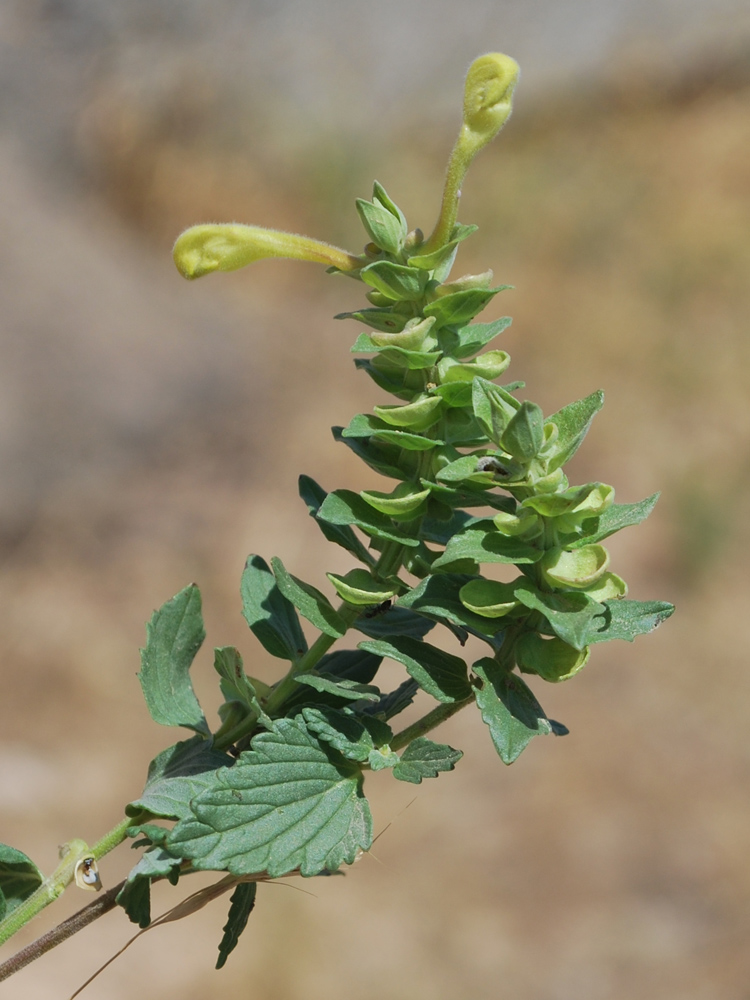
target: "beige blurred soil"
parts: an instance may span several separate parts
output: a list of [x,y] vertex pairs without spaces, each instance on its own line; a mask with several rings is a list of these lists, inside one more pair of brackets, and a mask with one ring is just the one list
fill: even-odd
[[[516,286],[496,299],[486,318],[511,313],[515,323],[502,338],[528,394],[549,413],[601,386],[608,399],[575,463],[571,481],[610,481],[624,502],[664,491],[653,518],[611,541],[613,564],[637,599],[672,599],[677,614],[651,637],[597,648],[584,672],[567,684],[534,688],[548,713],[570,727],[570,736],[536,740],[512,768],[502,766],[478,717],[466,710],[441,729],[439,738],[466,751],[455,772],[413,787],[379,773],[368,778],[379,840],[344,877],[261,886],[249,927],[223,972],[212,971],[227,905],[220,901],[192,919],[147,933],[87,990],[88,999],[344,1000],[746,1000],[750,995],[750,680],[746,642],[749,451],[750,89],[720,78],[655,92],[562,95],[522,117],[479,160],[466,186],[461,219],[481,226],[459,259],[456,274],[493,267],[497,280]],[[328,489],[382,486],[328,432],[381,397],[350,364],[356,325],[329,318],[359,302],[359,287],[297,264],[268,263],[187,286],[171,268],[169,243],[181,226],[213,217],[295,228],[357,249],[362,244],[352,203],[378,177],[416,225],[432,225],[450,136],[421,136],[407,126],[382,145],[330,166],[347,181],[327,186],[319,160],[315,177],[253,166],[252,150],[227,151],[157,130],[149,114],[111,91],[92,104],[79,129],[97,181],[86,194],[52,184],[11,140],[0,143],[0,353],[0,452],[5,474],[0,493],[0,803],[0,837],[51,870],[58,844],[72,837],[98,839],[142,788],[148,762],[171,738],[149,720],[136,678],[144,624],[154,609],[193,579],[203,592],[208,639],[193,672],[206,709],[216,709],[210,647],[238,644],[250,672],[271,680],[276,668],[243,625],[237,587],[246,554],[279,555],[291,571],[323,588],[325,571],[349,568],[345,552],[329,550],[295,493],[298,473],[310,473]],[[118,911],[0,987],[0,998],[63,999],[134,933]],[[88,900],[74,890],[18,937],[24,944]],[[135,857],[124,847],[101,864],[106,886],[122,877]],[[176,891],[160,885],[153,911],[169,907]]]

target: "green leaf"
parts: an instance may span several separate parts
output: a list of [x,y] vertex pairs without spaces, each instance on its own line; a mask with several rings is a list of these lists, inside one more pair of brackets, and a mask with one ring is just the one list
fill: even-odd
[[0,919],[3,919],[19,905],[34,893],[44,880],[42,873],[26,854],[5,844],[0,844]]
[[361,269],[359,273],[361,278],[366,284],[387,297],[396,301],[417,301],[423,296],[426,285],[430,275],[423,270],[393,263],[388,261],[377,261]]
[[407,234],[407,222],[403,213],[388,195],[385,189],[379,182],[375,181],[373,185],[373,201],[378,202],[392,214],[399,222],[403,230],[404,236]]
[[395,365],[411,370],[419,370],[434,367],[442,356],[442,351],[428,351],[412,350],[396,345],[379,346],[373,342],[367,334],[362,333],[350,350],[354,352],[376,352],[381,354],[383,358]]
[[358,559],[370,566],[374,565],[375,560],[351,529],[345,525],[332,525],[327,522],[318,519],[317,515],[327,495],[326,491],[321,487],[309,476],[301,475],[298,481],[300,496],[307,506],[311,516],[328,540],[339,545],[351,553]]
[[604,400],[604,392],[596,391],[587,397],[570,404],[548,417],[546,423],[553,423],[557,426],[559,434],[552,449],[548,467],[549,473],[561,467],[573,456],[581,444],[596,413],[602,408]]
[[320,509],[318,516],[329,523],[354,525],[369,535],[382,539],[396,541],[406,546],[415,547],[419,544],[418,539],[406,536],[397,529],[391,519],[373,508],[358,494],[347,490],[338,490],[328,494]]
[[476,576],[446,573],[428,577],[407,594],[399,598],[399,605],[410,609],[444,624],[446,623],[466,629],[493,645],[492,638],[499,631],[498,622],[480,616],[470,611],[461,603],[459,595],[460,589]]
[[404,608],[392,605],[389,609],[381,613],[369,615],[365,613],[356,620],[353,627],[371,638],[389,638],[395,636],[408,636],[415,639],[421,639],[434,627],[434,623]]
[[380,698],[380,690],[376,687],[351,680],[338,678],[334,676],[319,673],[315,674],[300,674],[293,678],[298,683],[313,688],[315,691],[331,695],[348,703],[358,700],[362,700],[370,702],[377,702]]
[[348,759],[361,762],[367,762],[373,750],[387,747],[393,735],[389,726],[375,718],[359,715],[355,715],[351,712],[327,708],[308,707],[301,711],[308,729],[314,733]]
[[357,311],[340,313],[333,317],[337,319],[345,319],[350,318],[363,323],[378,331],[396,333],[402,330],[410,317],[393,312],[391,308],[366,308]]
[[325,596],[313,586],[302,581],[288,573],[280,559],[273,557],[271,564],[280,591],[306,619],[322,632],[335,638],[341,638],[347,631],[347,625]]
[[409,372],[402,368],[383,363],[382,355],[374,359],[356,358],[354,364],[356,369],[365,371],[375,384],[386,392],[402,399],[408,400],[412,398],[415,390],[405,385]]
[[423,737],[419,737],[408,745],[401,756],[399,763],[393,769],[394,777],[400,780],[418,784],[425,778],[436,777],[439,772],[452,770],[463,755],[461,751],[455,750],[449,746],[435,743]]
[[493,322],[473,324],[464,326],[455,333],[455,345],[451,345],[450,354],[455,357],[462,360],[475,354],[511,325],[512,317],[503,317]]
[[449,540],[444,553],[433,563],[433,570],[441,570],[466,559],[479,563],[533,564],[539,561],[543,555],[543,551],[517,538],[503,535],[498,531],[492,521],[487,520],[466,528]]
[[143,930],[151,924],[150,890],[150,877],[129,877],[125,884],[116,897],[116,901],[125,911],[129,919]]
[[303,876],[313,876],[324,870],[335,871],[344,863],[352,864],[360,850],[368,850],[372,842],[372,821],[369,807],[362,793],[362,771],[354,764],[334,755],[297,720],[279,719],[274,732],[260,733],[252,740],[252,750],[242,753],[234,767],[217,772],[215,784],[191,801],[193,817],[179,822],[167,839],[170,849],[192,859],[195,869],[228,871],[236,876],[264,872],[274,879],[298,869]]
[[480,377],[476,377],[472,383],[472,406],[474,414],[492,442],[498,445],[506,428],[521,406],[520,402],[508,391]]
[[673,614],[675,608],[671,603],[656,601],[648,601],[644,602],[624,599],[604,600],[605,613],[592,620],[590,629],[584,640],[587,645],[617,639],[633,641],[635,637],[652,631]]
[[155,612],[146,627],[147,644],[141,651],[142,669],[138,675],[149,712],[156,723],[169,726],[183,726],[204,734],[209,734],[208,725],[193,690],[189,675],[189,669],[205,637],[201,609],[201,597],[197,585],[191,584]]
[[255,685],[245,674],[242,658],[238,650],[234,647],[220,647],[214,649],[214,667],[221,678],[220,686],[222,694],[227,702],[239,702],[255,715],[267,728],[271,728],[271,721],[262,708]]
[[603,606],[582,592],[556,592],[552,593],[539,591],[528,582],[522,581],[514,589],[515,596],[525,607],[541,612],[555,634],[566,643],[580,651],[587,645],[595,616],[602,614]]
[[292,603],[283,596],[267,563],[256,554],[248,557],[241,584],[243,615],[254,634],[271,655],[294,662],[307,651],[307,644],[296,612]]
[[500,444],[502,448],[519,461],[528,461],[536,456],[541,449],[544,442],[544,418],[541,408],[536,404],[525,400],[511,419],[503,434]]
[[338,679],[346,679],[356,681],[363,684],[367,684],[374,678],[381,663],[381,658],[357,649],[355,650],[338,650],[321,658],[317,668],[320,674],[327,674]]
[[367,706],[362,710],[362,714],[370,715],[378,718],[389,719],[399,714],[412,704],[415,696],[419,690],[419,686],[414,679],[408,678],[393,691],[383,696],[379,702],[372,706]]
[[658,492],[635,504],[614,504],[597,518],[595,522],[592,518],[591,524],[595,526],[590,534],[586,534],[581,538],[567,544],[567,548],[577,548],[589,544],[599,542],[625,527],[636,525],[647,518],[655,506],[660,495]]
[[409,471],[400,467],[402,456],[401,449],[392,445],[369,438],[343,437],[343,427],[332,427],[333,438],[338,442],[343,443],[373,470],[386,477],[405,481],[410,475]]
[[[363,414],[359,414],[352,419],[349,424],[341,433],[341,438],[361,438],[373,436],[379,440],[408,450],[423,451],[445,444],[441,439],[429,438],[417,433],[397,429],[375,416]],[[400,472],[394,478],[404,478]]]
[[238,884],[231,897],[228,918],[223,930],[223,936],[219,945],[219,955],[215,968],[219,969],[223,967],[229,955],[237,945],[240,936],[246,927],[249,916],[254,908],[257,890],[257,882],[246,882]]
[[512,286],[501,286],[494,289],[471,289],[455,292],[441,297],[428,304],[424,310],[424,316],[435,316],[438,327],[464,325],[482,311],[495,295]]
[[397,218],[387,209],[379,204],[357,199],[355,204],[362,223],[371,240],[382,250],[395,255],[400,252],[406,232]]
[[219,768],[234,764],[232,757],[213,749],[210,742],[197,735],[188,740],[178,743],[160,753],[150,763],[145,787],[141,797],[126,807],[126,815],[136,815],[143,810],[147,810],[155,816],[176,819],[189,815],[189,801],[202,790],[212,784],[214,772]]
[[[516,501],[511,497],[481,489],[473,490],[471,482],[468,485],[470,489],[456,489],[445,484],[430,482],[432,496],[453,507],[473,508],[478,507],[489,507],[509,513],[514,513],[516,509]],[[428,538],[423,532],[423,537]]]
[[475,691],[475,697],[484,722],[488,727],[497,752],[506,765],[514,762],[534,737],[551,733],[554,729],[532,692],[520,677],[504,669],[494,659],[482,658],[471,667],[482,683]]
[[472,690],[468,680],[466,663],[460,658],[422,641],[403,637],[393,637],[391,641],[379,640],[370,640],[360,643],[358,647],[383,657],[387,657],[403,664],[410,676],[418,682],[421,688],[437,700],[444,703],[451,703],[465,699],[471,695]]

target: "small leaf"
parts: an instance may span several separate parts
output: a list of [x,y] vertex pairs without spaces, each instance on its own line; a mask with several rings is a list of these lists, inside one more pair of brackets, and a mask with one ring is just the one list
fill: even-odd
[[484,658],[475,663],[472,668],[483,685],[475,689],[475,697],[484,722],[488,726],[495,748],[505,764],[513,763],[535,736],[548,734],[555,731],[532,692],[520,678],[504,669],[494,659]]
[[189,675],[189,669],[205,637],[201,609],[201,598],[197,585],[191,584],[155,612],[146,627],[147,644],[141,652],[142,669],[138,675],[150,715],[159,724],[171,726],[183,726],[204,734],[209,734],[208,725],[193,690]]
[[433,570],[449,569],[453,564],[465,560],[471,560],[477,563],[486,563],[531,564],[538,562],[544,554],[542,550],[517,538],[504,535],[497,530],[493,521],[480,521],[477,526],[470,526],[449,540],[444,553],[433,563]]
[[361,269],[359,273],[362,280],[368,285],[388,298],[397,301],[416,301],[422,297],[429,277],[428,273],[423,270],[393,263],[388,261],[377,261]]
[[591,533],[568,544],[568,548],[578,548],[585,545],[602,541],[616,532],[626,527],[635,525],[647,518],[653,509],[660,495],[658,492],[635,504],[614,504],[597,518],[596,522],[589,522],[596,525]]
[[145,787],[141,797],[126,807],[126,815],[136,815],[145,809],[155,816],[174,819],[189,815],[189,800],[212,783],[214,773],[218,768],[234,764],[232,758],[213,749],[210,743],[198,735],[188,740],[178,743],[160,753],[150,763]]
[[512,317],[503,317],[493,322],[473,324],[462,327],[456,333],[456,344],[449,352],[458,359],[469,357],[480,350],[511,325]]
[[302,709],[302,715],[308,728],[348,759],[363,762],[367,762],[372,751],[388,745],[393,735],[390,727],[376,719],[334,709],[311,707]]
[[271,655],[294,662],[307,651],[307,645],[294,605],[282,595],[275,578],[265,561],[257,555],[250,555],[247,560],[241,583],[241,592],[243,604],[243,615],[256,637]]
[[424,316],[435,316],[438,327],[464,325],[482,311],[495,295],[512,286],[501,286],[494,289],[470,289],[456,292],[443,296],[428,304],[424,310]]
[[592,620],[590,631],[586,637],[586,644],[621,639],[632,642],[637,635],[648,634],[674,613],[674,606],[666,602],[652,601],[643,602],[624,599],[604,601],[605,613]]
[[[378,417],[370,415],[361,414],[354,417],[350,423],[341,433],[341,438],[361,438],[373,436],[381,441],[411,450],[422,451],[431,449],[444,444],[442,440],[430,438],[408,431],[396,429]],[[403,479],[403,473],[399,472],[394,478]]]
[[395,596],[397,592],[397,587],[389,586],[377,580],[365,570],[356,568],[341,576],[331,573],[325,574],[342,600],[359,607],[366,607],[382,604]]
[[402,480],[409,478],[409,472],[401,467],[402,453],[400,448],[387,443],[378,441],[371,437],[343,437],[344,428],[338,427],[332,427],[332,433],[335,440],[344,444],[372,469],[382,475],[391,478]]
[[355,764],[334,757],[298,720],[278,719],[274,732],[260,733],[252,740],[252,750],[243,752],[234,767],[217,772],[215,784],[191,801],[193,817],[179,822],[167,839],[170,849],[192,859],[195,869],[227,871],[237,876],[265,872],[274,879],[297,869],[306,877],[325,870],[336,871],[343,863],[352,864],[360,850],[368,850],[372,842],[372,822],[369,807],[362,794],[362,772]]
[[[268,729],[271,725],[271,720],[265,713],[260,703],[256,686],[263,683],[256,680],[254,684],[245,674],[242,658],[238,650],[233,647],[222,647],[214,649],[214,667],[221,678],[220,687],[226,702],[238,702],[255,715]],[[269,693],[270,689],[266,685],[265,694]]]
[[393,769],[394,777],[400,780],[418,784],[425,778],[436,777],[439,772],[452,770],[463,755],[461,751],[455,750],[449,746],[435,743],[423,737],[419,737],[408,745],[401,756],[399,763]]
[[33,894],[43,881],[44,877],[42,873],[26,854],[5,844],[0,844],[0,919],[3,919],[25,900]]
[[587,397],[568,405],[550,416],[546,422],[556,424],[559,434],[552,449],[548,467],[549,473],[561,467],[573,456],[581,444],[595,415],[603,407],[604,397],[602,391],[596,391]]
[[588,661],[590,654],[589,646],[579,650],[555,636],[548,639],[536,632],[527,632],[521,635],[514,646],[514,653],[517,665],[522,672],[536,674],[546,681],[555,683],[567,680],[579,672]]
[[375,405],[374,410],[376,416],[390,426],[399,429],[405,429],[412,433],[423,431],[432,426],[439,418],[443,408],[443,401],[438,395],[419,397],[412,402],[401,405],[395,404]]
[[520,581],[514,589],[515,596],[525,607],[541,612],[556,635],[566,643],[580,651],[587,645],[594,617],[602,614],[603,606],[584,593],[578,592],[557,592],[553,593],[538,591],[529,581]]
[[360,643],[359,647],[380,656],[387,657],[403,664],[410,676],[415,679],[423,690],[442,703],[451,703],[465,699],[471,695],[472,690],[468,680],[466,663],[460,658],[422,641],[404,637],[393,637],[391,641],[377,640],[368,640]]
[[381,663],[381,658],[361,650],[355,650],[338,650],[322,657],[318,665],[318,672],[341,679],[353,680],[366,685],[374,678]]
[[375,703],[380,699],[380,690],[376,687],[350,680],[319,674],[300,674],[293,678],[298,683],[310,687],[317,691],[331,695],[348,703],[358,700],[362,700]]
[[340,638],[346,633],[347,627],[345,622],[323,594],[311,585],[304,582],[288,573],[280,559],[273,557],[271,564],[280,591],[306,619],[322,632],[335,638]]
[[400,332],[406,324],[409,317],[394,313],[391,308],[365,308],[365,309],[337,314],[334,319],[345,319],[350,318],[362,322],[376,330],[384,332]]
[[490,440],[498,445],[506,428],[519,409],[521,404],[510,392],[484,379],[478,377],[473,380],[472,387],[472,406],[474,414],[486,432]]
[[237,945],[240,936],[246,927],[249,916],[254,908],[257,890],[257,882],[246,882],[238,884],[231,897],[228,918],[223,930],[223,936],[219,946],[219,955],[215,968],[219,969],[223,967],[229,955]]
[[151,924],[150,890],[150,877],[135,877],[128,879],[116,898],[116,903],[124,909],[129,919],[143,930]]
[[435,623],[423,617],[397,605],[393,605],[381,613],[368,616],[366,612],[355,621],[353,627],[359,631],[373,638],[389,638],[395,636],[407,636],[417,639],[421,639],[433,628]]
[[298,479],[300,496],[307,506],[311,516],[328,540],[341,546],[367,565],[374,565],[375,560],[351,529],[345,525],[332,525],[317,518],[317,514],[325,499],[328,494],[310,476],[302,475]]
[[356,207],[363,225],[371,240],[381,249],[394,255],[400,252],[406,232],[402,227],[400,221],[389,211],[380,204],[368,202],[362,199],[356,199]]
[[477,577],[461,574],[452,574],[446,573],[427,577],[408,593],[399,599],[398,604],[444,624],[448,623],[465,629],[494,645],[492,639],[499,631],[498,623],[475,614],[464,607],[459,596],[460,589],[468,582]]
[[528,461],[536,456],[541,449],[544,442],[544,419],[542,411],[538,405],[525,400],[511,419],[502,436],[500,443],[501,447],[519,461]]
[[404,535],[395,527],[391,519],[373,508],[356,493],[346,490],[338,490],[328,494],[318,514],[321,519],[333,524],[346,524],[356,526],[368,534],[381,539],[397,541],[406,546],[415,547],[419,544],[418,539]]
[[362,710],[362,714],[367,714],[378,718],[389,719],[399,714],[412,704],[415,696],[419,690],[419,686],[414,679],[408,678],[393,691],[383,696],[379,702],[372,706],[367,706]]

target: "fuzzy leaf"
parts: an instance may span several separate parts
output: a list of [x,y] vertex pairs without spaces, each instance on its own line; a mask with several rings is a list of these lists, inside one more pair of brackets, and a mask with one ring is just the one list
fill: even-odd
[[129,878],[116,897],[116,903],[124,909],[129,919],[143,930],[151,924],[150,889],[150,877],[139,877]]
[[403,301],[416,301],[422,297],[429,277],[428,273],[422,270],[386,261],[377,261],[365,267],[359,272],[362,280],[369,286],[392,300]]
[[34,893],[44,879],[43,875],[30,858],[20,851],[4,844],[0,844],[0,920],[12,912],[16,907]]
[[460,588],[476,577],[472,575],[446,573],[427,577],[408,593],[399,599],[399,605],[438,621],[465,629],[493,645],[492,638],[499,630],[497,621],[481,617],[465,608],[459,597]]
[[310,515],[328,540],[339,545],[351,553],[358,559],[368,565],[374,565],[374,559],[349,526],[343,525],[332,525],[316,517],[328,493],[310,477],[302,474],[298,481],[300,498],[306,503]]
[[371,638],[389,638],[395,636],[408,636],[414,639],[421,639],[434,627],[434,623],[404,608],[393,605],[386,611],[372,616],[362,615],[355,621],[353,627]]
[[306,727],[348,759],[361,762],[367,762],[372,751],[388,745],[393,735],[388,725],[374,718],[328,708],[309,707],[301,710]]
[[423,737],[419,737],[408,745],[401,756],[399,763],[393,769],[394,777],[400,780],[418,784],[425,778],[436,777],[440,771],[451,771],[464,754],[460,750],[455,750],[449,746],[435,743]]
[[603,407],[604,395],[600,390],[583,399],[569,404],[547,418],[547,423],[553,423],[557,426],[559,434],[552,450],[548,466],[549,473],[561,467],[573,456],[581,444],[595,415]]
[[372,469],[381,475],[403,481],[409,477],[409,472],[401,468],[399,464],[402,458],[401,449],[385,442],[378,441],[371,437],[358,438],[354,437],[344,437],[344,427],[332,427],[332,433],[335,440],[344,444]]
[[218,771],[213,785],[191,801],[193,816],[180,821],[168,837],[169,849],[192,859],[193,867],[203,870],[227,870],[236,876],[266,871],[273,879],[298,869],[302,875],[311,876],[324,870],[335,871],[344,863],[352,864],[359,850],[368,850],[372,842],[372,822],[369,807],[362,793],[362,772],[355,764],[344,761],[325,746],[297,720],[279,719],[274,732],[261,733],[252,740],[252,750],[242,753],[233,768]]
[[333,317],[337,319],[345,319],[350,318],[364,323],[374,329],[383,332],[396,333],[402,331],[409,317],[394,313],[391,308],[367,308],[356,311],[340,313]]
[[350,680],[365,684],[369,683],[375,676],[380,665],[381,658],[361,650],[338,650],[321,658],[317,668],[320,674],[327,674],[336,678]]
[[514,590],[515,597],[527,608],[541,612],[556,635],[575,649],[581,651],[588,643],[595,615],[602,615],[603,607],[583,592],[558,592],[552,593],[539,591],[526,581],[522,581]]
[[456,344],[450,348],[450,354],[459,359],[463,359],[475,354],[511,325],[512,317],[503,317],[493,322],[472,324],[463,327],[456,332]]
[[406,234],[399,220],[387,209],[376,202],[368,202],[362,199],[357,199],[355,203],[363,225],[371,240],[381,249],[394,255],[399,253],[403,243],[403,239]]
[[367,706],[362,710],[362,714],[371,715],[378,718],[389,719],[399,714],[412,704],[415,696],[419,690],[419,685],[414,679],[408,678],[393,691],[383,696],[379,702],[372,706]]
[[517,538],[503,535],[497,530],[492,521],[480,521],[477,525],[467,528],[449,540],[444,553],[433,564],[434,571],[449,568],[452,564],[465,560],[471,560],[477,563],[489,563],[532,564],[538,562],[544,553],[539,549]]
[[673,614],[675,607],[667,602],[653,601],[644,602],[624,599],[604,600],[605,613],[592,620],[590,629],[585,638],[585,645],[617,639],[633,641],[635,637],[652,631]]
[[482,311],[495,295],[512,286],[500,286],[493,289],[472,289],[464,290],[445,295],[428,304],[424,310],[424,315],[436,317],[438,327],[464,325]]
[[552,733],[554,729],[532,692],[520,677],[503,669],[495,660],[484,658],[473,665],[472,669],[483,685],[475,689],[475,697],[484,722],[488,727],[497,752],[505,764],[512,764],[535,736]]
[[371,507],[362,497],[352,491],[338,490],[328,494],[319,511],[319,518],[333,524],[355,525],[369,535],[382,539],[397,541],[406,546],[415,547],[419,544],[418,539],[409,537],[399,532],[390,518]]
[[658,492],[635,504],[614,504],[598,517],[595,522],[591,521],[596,526],[592,532],[568,544],[568,548],[578,548],[588,544],[599,542],[625,527],[636,525],[647,518],[655,506],[660,495]]
[[294,680],[298,683],[312,688],[318,692],[329,694],[348,703],[358,700],[362,700],[370,702],[377,702],[380,698],[380,692],[378,688],[370,685],[360,683],[356,681],[338,678],[320,673],[316,674],[303,674],[295,676]]
[[198,735],[188,740],[178,743],[160,753],[150,763],[145,787],[141,797],[126,807],[126,815],[136,815],[143,810],[147,810],[155,816],[176,819],[189,815],[189,800],[212,783],[214,773],[218,768],[233,765],[232,758],[213,749],[208,741]]
[[254,908],[257,890],[257,882],[245,882],[238,885],[232,894],[227,922],[223,929],[223,936],[219,945],[219,955],[215,968],[219,969],[223,967],[229,955],[237,945],[240,936],[246,927],[249,916]]
[[279,589],[285,598],[292,603],[303,616],[322,632],[335,638],[341,638],[346,632],[347,628],[346,624],[324,595],[310,584],[305,583],[288,573],[280,559],[274,557],[271,564]]
[[189,669],[205,637],[201,609],[201,598],[197,585],[191,584],[154,613],[146,628],[147,639],[145,648],[140,651],[142,668],[138,676],[150,715],[159,724],[189,728],[203,734],[209,734],[208,725],[193,690],[189,675]]
[[292,603],[283,596],[270,569],[264,560],[255,554],[248,557],[242,578],[241,591],[243,606],[243,615],[257,639],[271,655],[294,662],[307,651],[307,644],[296,612]]
[[404,637],[393,637],[391,641],[379,640],[370,640],[360,643],[358,647],[384,657],[388,657],[403,664],[410,676],[416,680],[422,689],[440,702],[450,703],[462,700],[471,695],[472,690],[468,680],[466,663],[460,658],[422,641]]
[[446,443],[439,439],[426,437],[420,433],[397,429],[376,416],[360,414],[353,418],[342,433],[342,438],[354,438],[375,437],[381,441],[411,450],[420,451],[428,450]]

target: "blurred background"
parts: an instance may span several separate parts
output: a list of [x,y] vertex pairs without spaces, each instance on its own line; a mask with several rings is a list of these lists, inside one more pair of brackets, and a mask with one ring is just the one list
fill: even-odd
[[[149,759],[175,737],[149,721],[136,678],[146,618],[190,580],[202,586],[208,637],[193,672],[205,707],[216,707],[210,647],[237,644],[252,674],[279,676],[241,620],[238,585],[246,554],[279,555],[292,571],[321,586],[324,571],[349,569],[344,551],[330,552],[295,494],[298,473],[312,474],[326,489],[381,486],[328,432],[380,398],[348,355],[358,327],[330,317],[361,302],[359,286],[298,263],[266,262],[189,286],[174,271],[169,248],[180,229],[196,221],[237,220],[303,232],[358,251],[365,241],[352,202],[379,179],[415,225],[429,231],[437,213],[444,166],[459,122],[463,75],[473,56],[505,50],[523,66],[514,116],[499,140],[481,154],[466,183],[460,218],[482,228],[462,249],[455,274],[493,268],[498,281],[514,285],[482,317],[515,316],[502,342],[530,396],[548,412],[602,387],[608,400],[575,461],[571,479],[610,481],[626,503],[664,491],[652,519],[612,540],[613,563],[637,599],[672,599],[678,613],[652,637],[597,648],[588,668],[570,685],[536,687],[546,711],[572,729],[564,740],[536,740],[512,769],[501,765],[480,722],[467,709],[437,737],[466,751],[455,772],[416,788],[377,774],[368,779],[380,839],[346,877],[261,887],[256,914],[224,971],[212,971],[227,903],[148,934],[87,990],[89,1000],[243,998],[262,1000],[473,998],[480,1000],[747,1000],[750,975],[750,776],[746,558],[749,530],[750,13],[739,0],[396,0],[303,3],[298,0],[6,0],[0,7],[0,672],[0,837],[51,871],[58,844],[76,835],[94,842],[140,792]],[[134,933],[116,912],[0,987],[1,996],[61,1000]],[[25,943],[89,900],[73,889],[20,936]],[[124,846],[102,864],[105,885],[121,879],[134,858]],[[154,914],[176,901],[173,889],[157,887]]]

